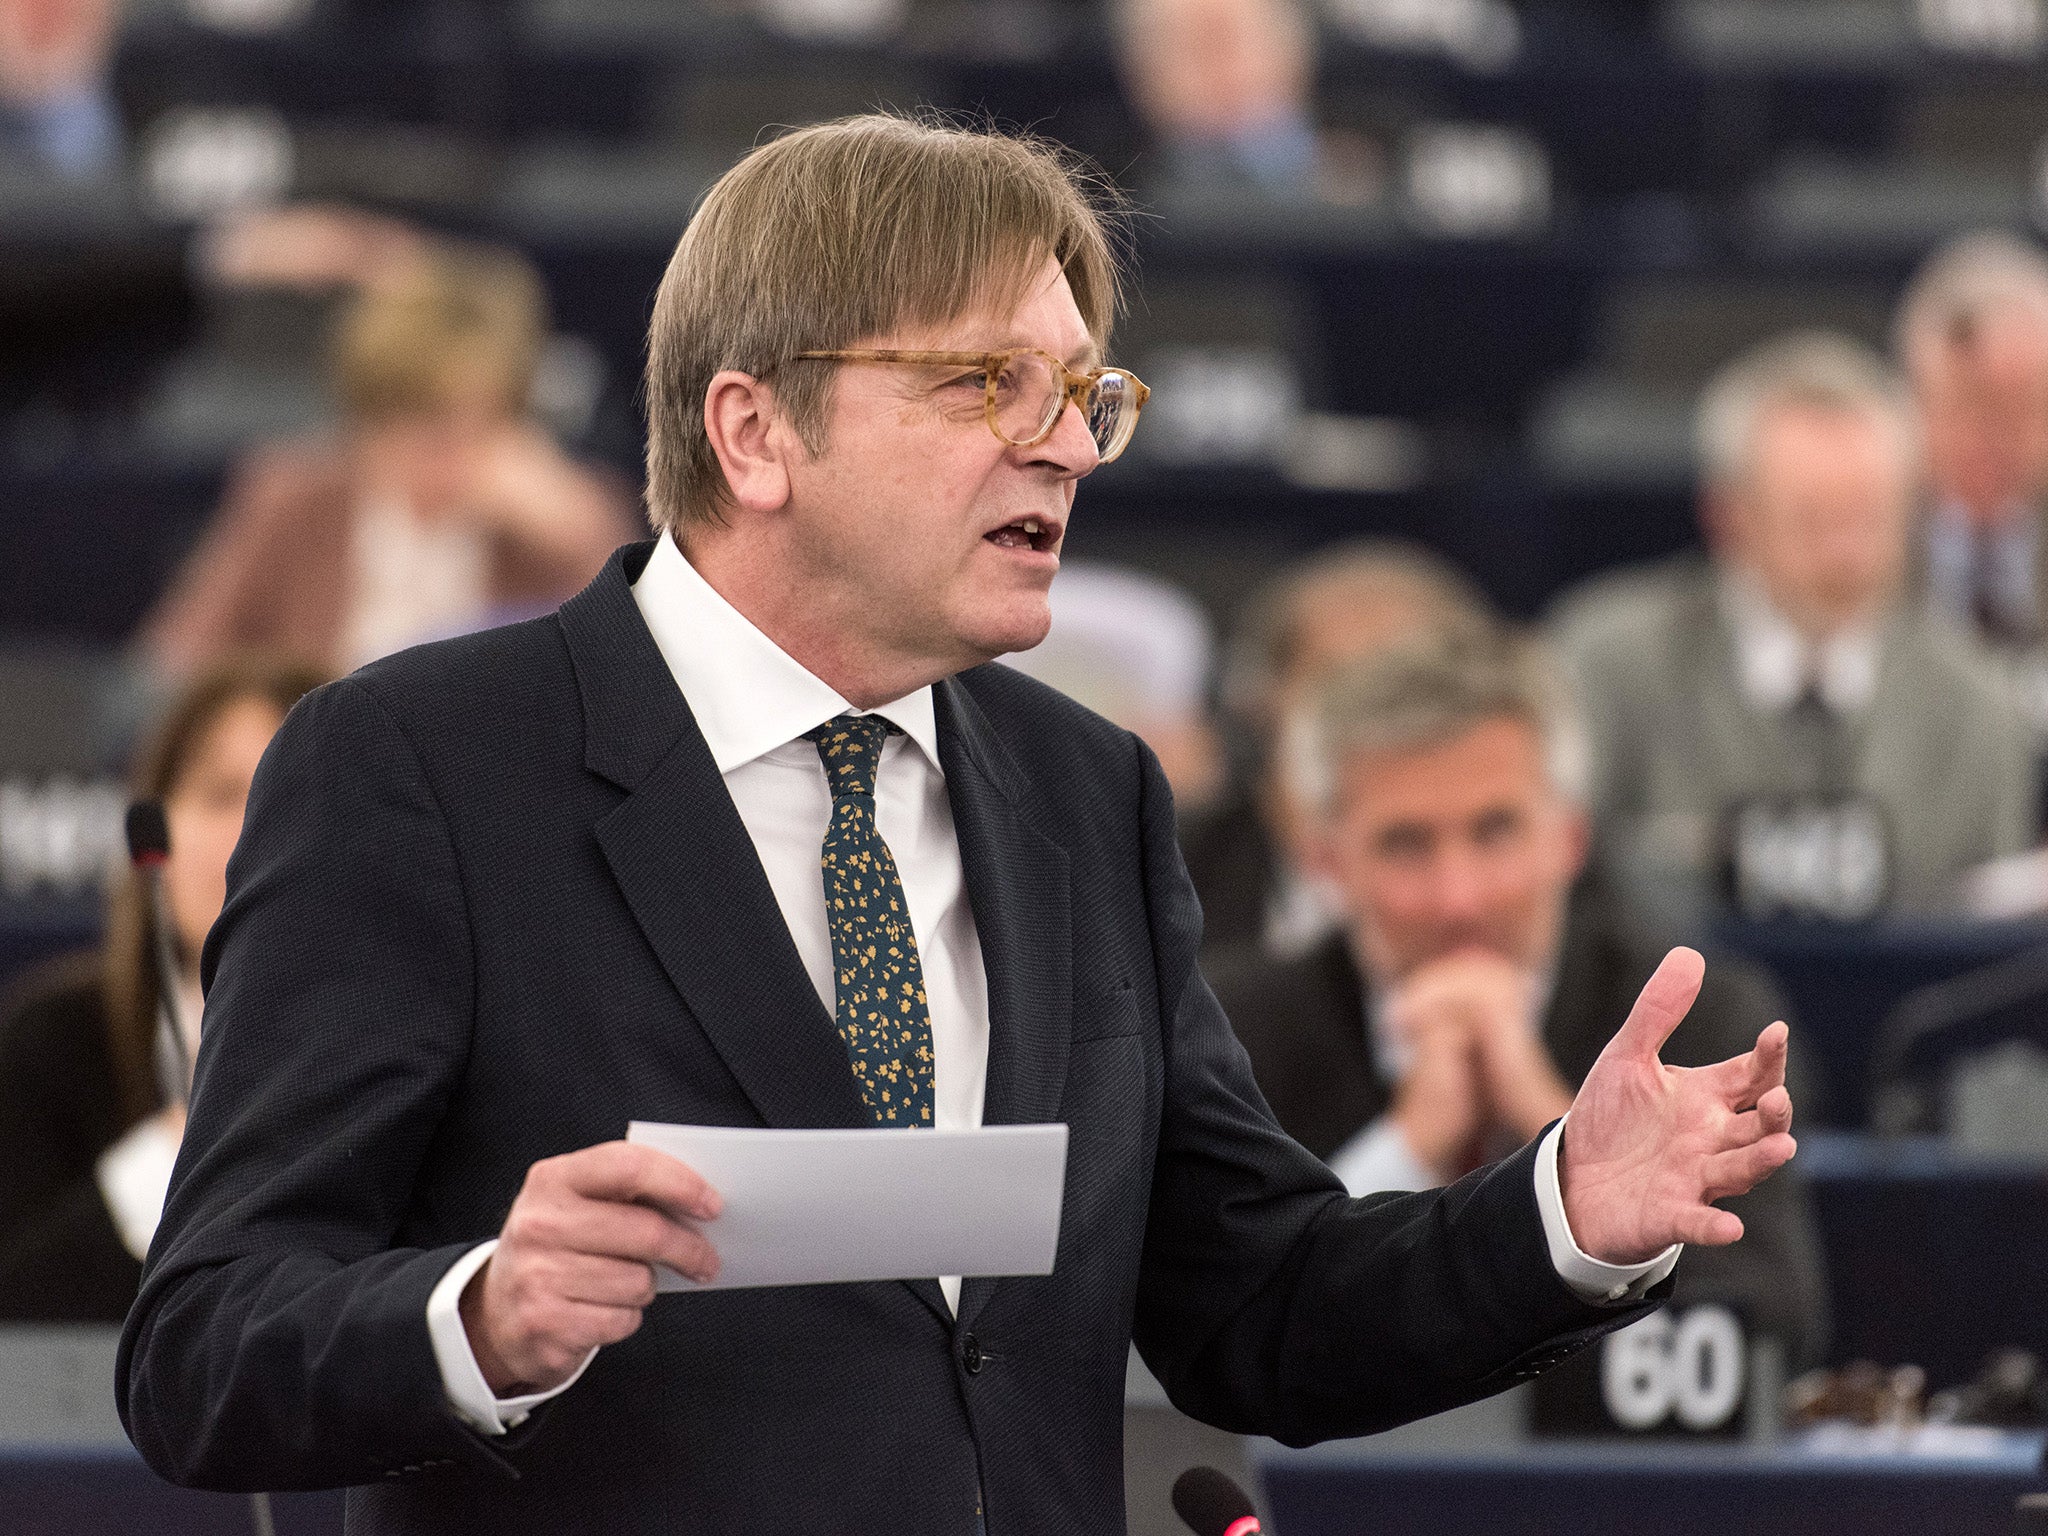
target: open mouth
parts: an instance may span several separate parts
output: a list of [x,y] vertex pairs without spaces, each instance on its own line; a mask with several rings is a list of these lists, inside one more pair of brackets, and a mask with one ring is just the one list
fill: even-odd
[[984,536],[987,540],[1001,547],[1013,549],[1027,549],[1039,552],[1051,552],[1057,547],[1059,532],[1057,525],[1035,518],[1025,518],[999,528]]

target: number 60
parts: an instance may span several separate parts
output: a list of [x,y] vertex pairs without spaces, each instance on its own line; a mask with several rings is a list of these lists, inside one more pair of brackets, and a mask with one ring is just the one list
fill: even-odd
[[1655,1427],[1674,1414],[1683,1426],[1701,1432],[1725,1425],[1741,1400],[1746,1378],[1743,1332],[1737,1318],[1724,1307],[1703,1304],[1675,1317],[1667,1313],[1654,1314],[1608,1337],[1601,1360],[1602,1396],[1610,1416],[1625,1429],[1641,1431]]

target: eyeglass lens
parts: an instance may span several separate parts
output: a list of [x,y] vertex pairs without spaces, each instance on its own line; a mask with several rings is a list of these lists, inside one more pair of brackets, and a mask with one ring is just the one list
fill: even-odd
[[[1064,404],[1064,381],[1046,357],[1026,352],[1014,356],[995,380],[996,425],[1005,440],[1021,444],[1041,438],[1053,425]],[[1112,370],[1103,374],[1081,402],[1087,424],[1103,459],[1113,457],[1129,436],[1135,413],[1131,410],[1132,389],[1127,375]]]

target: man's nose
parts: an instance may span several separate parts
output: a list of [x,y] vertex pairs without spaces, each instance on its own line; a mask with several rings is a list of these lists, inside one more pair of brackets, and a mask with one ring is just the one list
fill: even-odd
[[1486,901],[1484,880],[1477,860],[1462,852],[1446,852],[1439,857],[1433,870],[1430,890],[1438,918],[1448,921],[1470,920],[1484,915]]
[[1079,406],[1070,400],[1062,410],[1050,436],[1031,451],[1034,461],[1046,463],[1067,476],[1078,478],[1090,473],[1100,462],[1100,452]]

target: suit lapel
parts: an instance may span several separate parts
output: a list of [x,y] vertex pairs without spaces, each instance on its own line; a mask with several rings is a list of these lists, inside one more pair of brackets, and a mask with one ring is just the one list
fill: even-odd
[[[1069,858],[1065,849],[1038,830],[1025,811],[1035,793],[964,686],[954,678],[934,688],[941,755],[968,892],[986,970],[990,1030],[984,1124],[1039,1124],[1055,1119],[1063,1096],[1072,1030],[1072,968]],[[970,1277],[963,1284],[959,1323],[970,1324],[1000,1282]]]
[[693,730],[650,777],[597,825],[597,838],[631,911],[679,992],[766,1126],[871,1126],[839,1034],[808,979],[752,844],[700,737]]
[[835,1025],[810,984],[758,857],[694,720],[632,600],[629,584],[652,545],[622,550],[593,584],[560,613],[586,708],[586,765],[629,792],[596,826],[596,838],[627,904],[667,974],[764,1124],[775,1127],[870,1125]]

